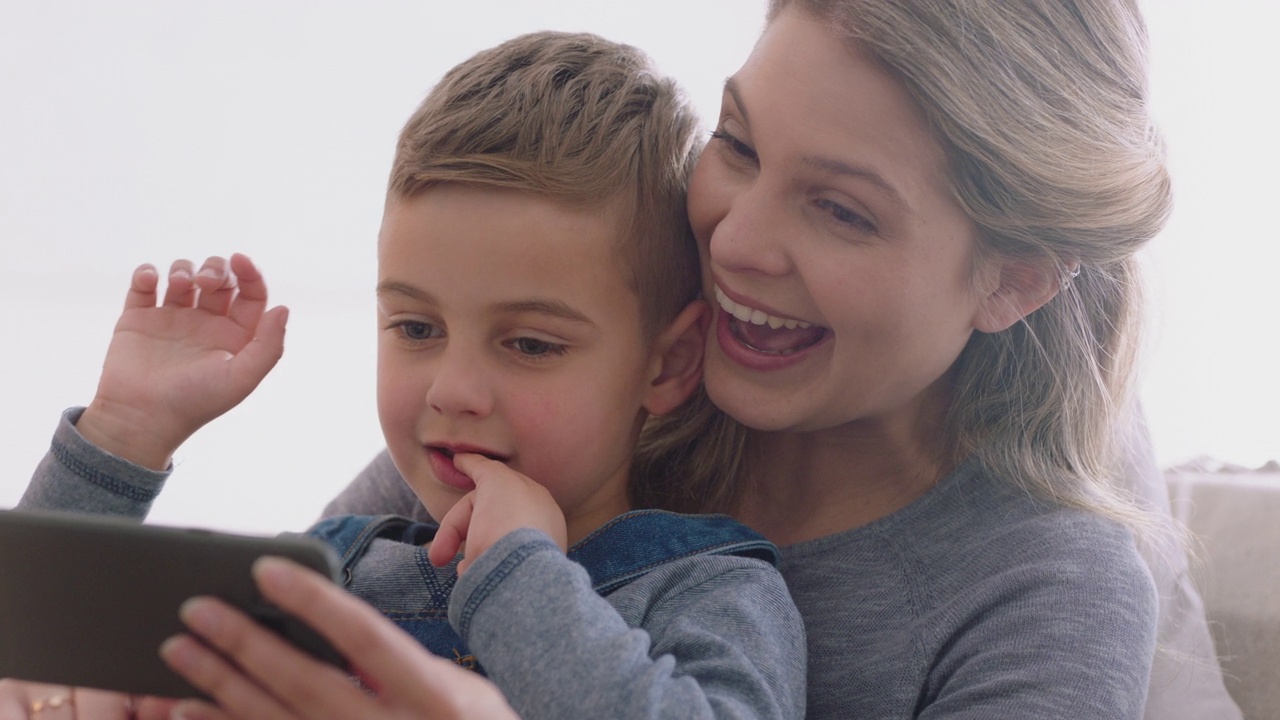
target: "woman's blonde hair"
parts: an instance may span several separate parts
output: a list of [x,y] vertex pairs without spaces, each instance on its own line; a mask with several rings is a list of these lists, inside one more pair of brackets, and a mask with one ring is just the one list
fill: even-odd
[[904,84],[930,124],[947,155],[952,193],[978,228],[978,256],[1053,262],[1064,285],[1057,297],[1002,333],[975,333],[952,370],[954,397],[947,421],[953,461],[974,454],[996,475],[1020,481],[1043,497],[1142,524],[1142,517],[1114,493],[1114,426],[1124,410],[1135,357],[1141,308],[1135,252],[1161,229],[1171,209],[1171,190],[1163,145],[1151,119],[1147,88],[1146,31],[1135,2],[1110,0],[772,0],[769,20],[793,3],[871,55]]

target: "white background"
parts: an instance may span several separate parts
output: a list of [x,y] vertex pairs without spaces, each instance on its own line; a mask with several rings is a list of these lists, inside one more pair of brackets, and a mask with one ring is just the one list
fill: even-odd
[[[0,237],[6,269],[0,275],[0,508],[15,505],[63,407],[88,402],[132,267],[243,250],[268,274],[274,300],[292,308],[286,356],[256,394],[179,450],[175,476],[156,505],[151,520],[259,532],[302,529],[382,445],[374,407],[374,244],[395,134],[422,96],[449,66],[512,35],[535,29],[588,30],[642,47],[685,84],[709,124],[718,110],[721,83],[746,57],[762,23],[762,0],[662,0],[627,4],[592,1],[437,3],[383,0],[49,1],[0,0]],[[1280,293],[1276,282],[1280,237],[1271,214],[1280,196],[1276,87],[1280,6],[1264,0],[1147,0],[1156,111],[1170,144],[1179,205],[1167,230],[1147,253],[1153,310],[1142,390],[1162,465],[1205,454],[1251,466],[1280,455],[1280,382],[1276,378]]]

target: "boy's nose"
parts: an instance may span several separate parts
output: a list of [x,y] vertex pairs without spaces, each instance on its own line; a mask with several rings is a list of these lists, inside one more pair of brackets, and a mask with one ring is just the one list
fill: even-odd
[[485,417],[492,412],[494,405],[494,394],[483,363],[473,356],[462,352],[450,352],[451,348],[446,348],[437,365],[435,376],[427,390],[425,401],[435,411],[445,415]]

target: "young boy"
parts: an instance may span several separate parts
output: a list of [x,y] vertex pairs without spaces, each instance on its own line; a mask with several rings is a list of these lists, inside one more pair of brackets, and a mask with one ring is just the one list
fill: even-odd
[[[641,52],[590,36],[537,32],[478,54],[450,71],[409,120],[399,139],[378,246],[378,409],[384,436],[397,468],[439,526],[393,517],[338,517],[311,530],[340,551],[348,587],[434,651],[489,674],[523,718],[744,714],[768,717],[803,716],[804,640],[798,615],[775,569],[776,551],[758,535],[723,516],[687,516],[638,507],[685,507],[688,497],[718,497],[726,474],[706,473],[693,490],[656,484],[672,472],[649,457],[643,473],[633,471],[633,455],[646,419],[678,410],[699,386],[707,310],[701,299],[697,252],[684,215],[684,187],[698,147],[695,116],[672,82],[657,75]],[[214,259],[193,279],[189,265],[175,264],[164,301],[156,308],[158,274],[146,265],[137,272],[93,402],[82,414],[68,413],[21,507],[63,507],[143,516],[167,473],[172,453],[190,434],[246,397],[280,356],[284,309],[266,311],[266,286],[248,258],[233,255],[229,266]]]

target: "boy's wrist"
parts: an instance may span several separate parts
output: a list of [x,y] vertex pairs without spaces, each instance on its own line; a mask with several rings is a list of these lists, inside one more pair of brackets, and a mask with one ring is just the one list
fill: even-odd
[[76,430],[88,441],[105,452],[140,466],[161,472],[169,468],[173,454],[181,444],[181,439],[176,440],[169,434],[151,429],[161,424],[153,415],[138,410],[95,398],[75,423]]

